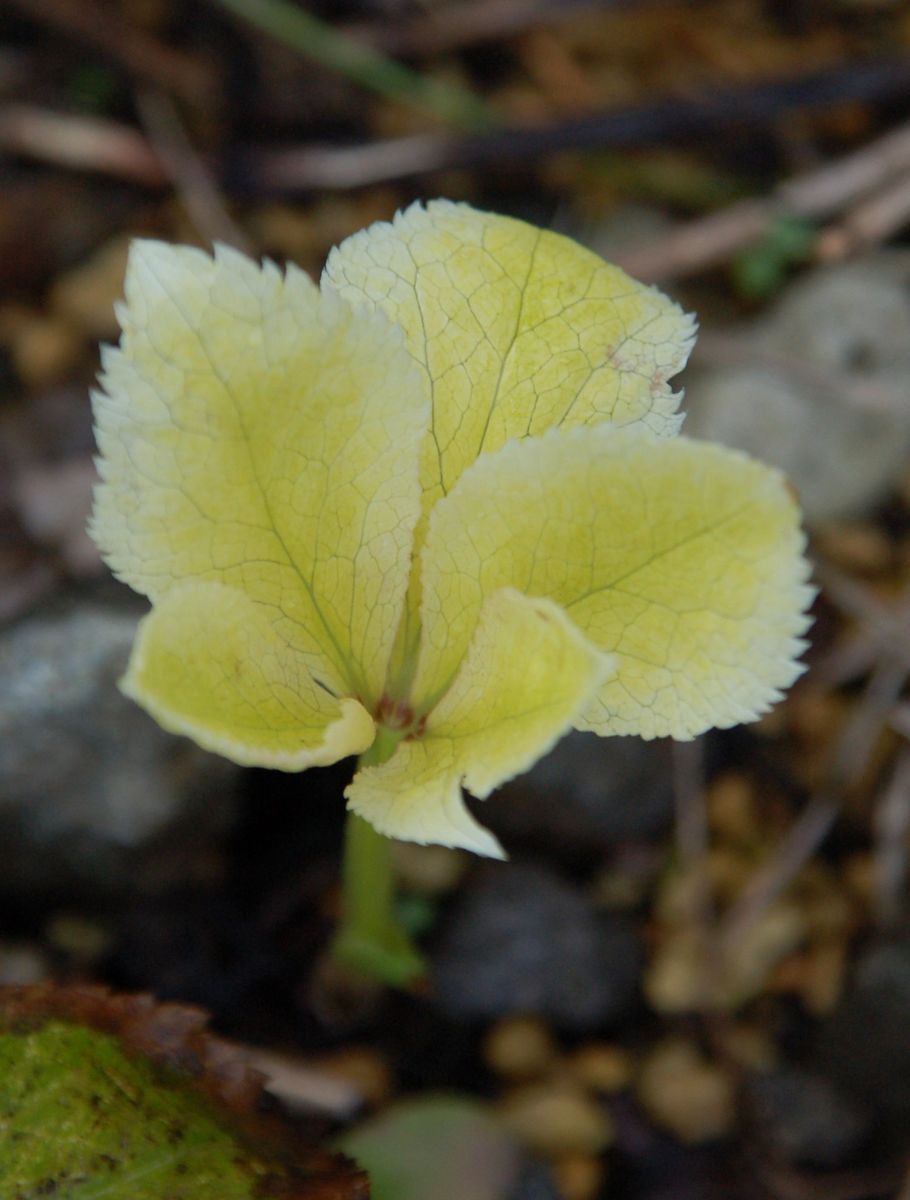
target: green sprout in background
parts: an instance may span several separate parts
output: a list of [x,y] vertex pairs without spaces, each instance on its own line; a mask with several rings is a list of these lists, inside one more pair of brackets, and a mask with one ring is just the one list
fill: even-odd
[[539,759],[567,730],[688,739],[708,729],[754,720],[797,678],[811,590],[796,505],[779,473],[735,451],[677,436],[681,420],[669,381],[687,361],[694,324],[676,305],[563,236],[440,200],[356,234],[331,253],[319,288],[293,265],[284,272],[219,246],[214,255],[147,241],[134,244],[128,269],[120,348],[106,348],[95,406],[101,475],[91,529],[114,573],[151,599],[122,687],[162,724],[240,763],[295,771],[358,754],[360,766],[349,788],[343,923],[335,950],[348,963],[404,985],[421,972],[421,961],[395,919],[389,837],[450,845],[501,858],[500,844],[465,808],[462,786],[480,799]]

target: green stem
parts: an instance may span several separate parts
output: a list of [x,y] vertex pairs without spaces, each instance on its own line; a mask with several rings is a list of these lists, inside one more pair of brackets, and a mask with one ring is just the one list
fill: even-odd
[[448,123],[469,130],[484,130],[496,122],[488,106],[470,91],[423,76],[377,50],[342,33],[304,9],[285,0],[219,0],[220,4],[298,52],[343,75],[355,82],[383,96],[433,113]]
[[[395,912],[395,884],[392,860],[392,842],[356,814],[348,812],[346,825],[342,877],[344,907],[340,927],[333,946],[334,958],[358,973],[376,977],[393,986],[405,987],[425,972],[424,962],[405,931],[398,922]],[[380,727],[373,745],[360,759],[360,766],[375,766],[389,760],[401,736]]]

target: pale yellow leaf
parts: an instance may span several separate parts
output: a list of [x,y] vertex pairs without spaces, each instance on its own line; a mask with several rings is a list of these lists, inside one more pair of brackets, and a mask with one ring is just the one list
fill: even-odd
[[102,483],[97,493],[92,533],[118,576],[156,602],[182,581],[217,581],[239,590],[264,607],[275,634],[304,658],[314,676],[338,694],[356,695],[371,707],[380,695],[407,584],[414,526],[419,513],[418,446],[427,425],[426,384],[404,347],[400,333],[380,314],[355,313],[334,294],[322,295],[305,275],[291,266],[285,275],[269,262],[262,267],[222,246],[212,258],[198,250],[139,241],[129,257],[121,348],[104,352],[102,390],[94,397]]
[[688,738],[704,730],[754,719],[797,677],[811,597],[798,510],[780,474],[738,452],[684,438],[662,440],[641,429],[601,428],[558,432],[515,443],[478,461],[433,512],[423,556],[423,643],[415,686],[416,707],[430,707],[454,678],[486,598],[506,585],[556,601],[595,645],[617,655],[618,673],[605,683],[576,725],[602,733]]
[[495,787],[534,764],[575,721],[614,666],[612,658],[597,651],[557,605],[506,588],[493,593],[483,606],[468,650],[450,690],[429,715],[421,738],[403,741],[385,765],[361,768],[346,793],[350,808],[387,835],[413,841],[463,847],[492,857],[503,857],[497,840],[477,823],[462,802],[462,784],[477,798],[486,798]]
[[450,489],[479,454],[496,450],[510,438],[539,434],[551,427],[640,422],[662,435],[674,434],[679,427],[678,399],[667,383],[684,366],[694,338],[694,321],[657,290],[643,285],[568,238],[515,220],[439,199],[424,207],[416,203],[389,223],[378,223],[349,238],[330,254],[323,278],[347,299],[379,308],[404,328],[411,353],[425,371],[433,393],[432,429],[423,450],[421,473],[426,507]]
[[215,582],[190,582],[170,589],[141,623],[122,688],[168,730],[190,736],[202,746],[243,764],[293,771],[329,763],[366,749],[374,739],[374,723],[365,709],[353,698],[337,699],[312,681],[305,656],[287,643],[269,609],[237,590]]

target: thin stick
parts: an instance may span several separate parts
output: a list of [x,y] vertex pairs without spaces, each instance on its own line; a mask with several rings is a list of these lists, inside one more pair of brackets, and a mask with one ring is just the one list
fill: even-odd
[[[858,630],[835,646],[812,667],[815,681],[834,687],[844,683],[868,671],[882,654],[897,655],[910,665],[910,597],[906,592],[896,603],[885,605],[867,588],[827,563],[815,561],[815,574],[822,584],[826,595],[843,613],[858,623]],[[899,710],[895,710],[892,720],[893,724]]]
[[465,89],[423,76],[368,45],[356,41],[304,9],[282,0],[216,0],[219,4],[296,51],[374,92],[412,107],[431,112],[451,125],[469,130],[486,129],[494,123],[492,111],[477,97]]
[[824,840],[840,812],[845,794],[861,775],[875,742],[888,719],[910,672],[907,662],[889,655],[881,659],[869,680],[863,697],[854,712],[841,739],[829,772],[827,785],[812,797],[770,861],[756,873],[723,922],[720,941],[722,953],[731,953],[771,904],[789,885]]
[[844,218],[821,235],[816,246],[817,257],[825,262],[840,260],[860,250],[887,240],[910,223],[910,171],[906,171],[895,180],[883,186],[871,196],[860,200]]
[[[252,179],[267,190],[295,191],[368,185],[448,167],[479,167],[538,160],[544,156],[573,149],[638,148],[674,140],[698,140],[724,127],[745,131],[764,127],[791,111],[826,108],[835,100],[884,98],[910,91],[910,60],[900,59],[828,68],[802,76],[768,80],[746,86],[722,88],[701,95],[672,97],[639,107],[617,110],[541,128],[505,129],[479,136],[416,136],[346,147],[312,146],[250,152],[247,168]],[[755,202],[756,212],[749,214],[754,202],[745,203],[734,216],[717,215],[718,221],[732,221],[736,234],[726,246],[744,244],[742,226],[746,221],[746,242],[761,234],[770,221],[762,202]],[[663,257],[646,268],[648,279],[668,272]],[[684,272],[697,269],[686,249]],[[669,262],[669,274],[680,274],[679,264]],[[713,244],[713,237],[697,259],[699,263]]]
[[714,937],[715,912],[708,865],[709,835],[706,803],[703,742],[699,739],[689,742],[674,742],[673,747],[673,783],[675,810],[676,847],[681,869],[693,881],[690,910],[687,914],[698,937],[698,951],[702,959],[699,1005],[706,1013],[712,1010],[713,994],[722,964],[716,949],[717,943]]
[[[703,874],[706,882],[705,862],[708,850],[708,826],[705,799],[703,748],[700,740],[673,743],[673,773],[676,843],[678,856],[683,867]],[[691,914],[703,924],[708,924],[711,914],[710,893],[706,886],[692,905],[697,911]]]
[[901,911],[901,899],[906,884],[907,866],[907,836],[910,831],[910,749],[905,749],[900,755],[890,783],[876,809],[874,824],[877,903],[879,920],[884,926],[893,923]]
[[160,162],[169,176],[188,214],[200,233],[209,241],[222,241],[246,253],[252,253],[252,244],[231,216],[208,170],[190,142],[176,107],[166,94],[155,91],[140,91],[135,98],[136,107]]
[[250,1065],[267,1077],[265,1089],[297,1113],[320,1114],[339,1121],[350,1120],[364,1104],[365,1098],[362,1091],[354,1084],[321,1068],[315,1067],[300,1057],[244,1045],[242,1049]]
[[783,216],[819,219],[836,212],[859,197],[883,187],[895,177],[910,170],[910,123],[889,132],[863,148],[832,163],[784,182],[767,197],[739,202],[721,211],[685,224],[663,237],[627,255],[620,264],[637,278],[648,280],[680,278],[729,260],[737,252],[760,238]]
[[149,187],[159,187],[167,182],[167,176],[157,155],[144,137],[131,127],[105,119],[55,113],[25,104],[9,104],[0,109],[0,150],[41,160],[70,168],[95,172]]

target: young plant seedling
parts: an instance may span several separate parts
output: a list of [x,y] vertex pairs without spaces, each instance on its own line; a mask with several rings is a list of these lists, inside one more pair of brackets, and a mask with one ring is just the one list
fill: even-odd
[[669,380],[683,367],[693,342],[694,322],[672,302],[563,236],[459,204],[436,200],[354,235],[331,253],[319,288],[297,268],[255,263],[228,248],[203,251],[139,240],[130,255],[120,348],[106,348],[95,406],[101,473],[91,531],[115,574],[151,599],[122,687],[164,726],[240,763],[296,771],[360,754],[360,766],[346,793],[350,813],[340,956],[399,984],[416,976],[421,962],[395,922],[388,838],[438,843],[502,858],[500,844],[464,807],[462,787],[480,799],[532,764],[572,727],[600,734],[689,739],[708,729],[754,720],[797,678],[812,591],[796,505],[780,473],[735,451],[677,436],[682,419]]

